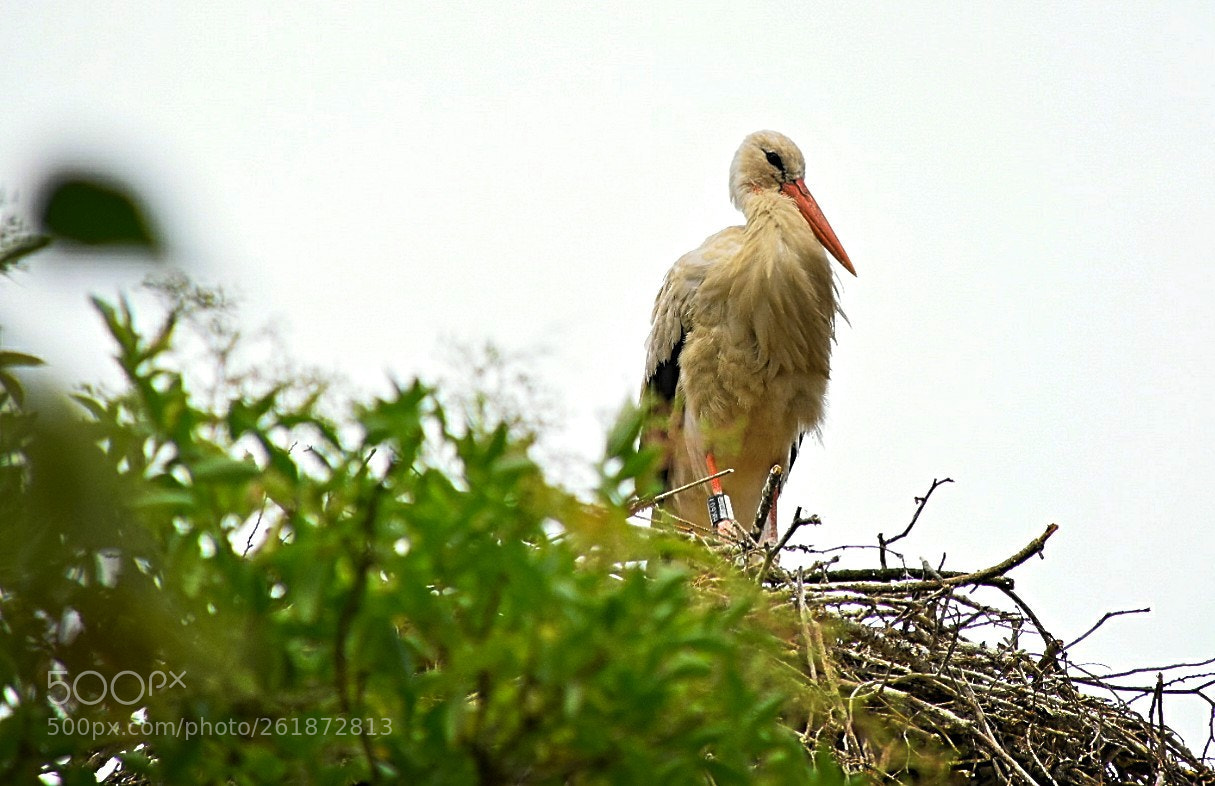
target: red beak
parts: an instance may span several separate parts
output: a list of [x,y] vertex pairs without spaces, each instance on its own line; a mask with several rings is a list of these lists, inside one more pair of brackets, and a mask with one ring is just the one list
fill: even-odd
[[806,187],[802,178],[791,183],[787,183],[781,186],[781,191],[793,199],[802,215],[809,224],[818,240],[840,263],[843,267],[855,276],[856,272],[841,244],[815,200]]

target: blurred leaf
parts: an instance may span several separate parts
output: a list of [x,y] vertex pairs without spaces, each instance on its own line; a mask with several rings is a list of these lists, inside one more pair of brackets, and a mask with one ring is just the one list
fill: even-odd
[[56,175],[43,187],[41,221],[44,230],[50,234],[82,245],[138,247],[155,252],[161,248],[161,241],[153,229],[139,201],[126,187],[91,173],[65,172]]
[[44,365],[44,361],[38,357],[18,352],[0,350],[0,368],[4,367],[25,366],[37,366]]
[[18,406],[24,406],[24,388],[14,375],[8,373],[3,369],[17,367],[34,367],[44,365],[44,361],[37,357],[19,352],[0,350],[0,388],[10,396]]
[[87,410],[92,417],[99,421],[104,420],[107,414],[104,405],[92,397],[81,394],[72,394],[71,398]]
[[620,413],[608,434],[605,453],[607,458],[627,458],[636,452],[635,446],[645,420],[646,414],[642,408],[629,404]]
[[195,502],[194,495],[186,489],[159,489],[145,492],[132,499],[132,505],[137,508],[171,508],[181,510],[188,510],[194,507]]
[[4,371],[0,370],[0,388],[11,397],[19,407],[24,405],[24,389],[19,380],[14,376]]
[[246,481],[260,474],[261,470],[251,461],[234,459],[224,456],[218,456],[201,460],[191,465],[190,470],[196,483],[212,482],[217,483],[234,483]]
[[0,248],[0,273],[3,273],[18,263],[25,257],[49,245],[51,241],[51,237],[39,235],[30,235],[21,238]]

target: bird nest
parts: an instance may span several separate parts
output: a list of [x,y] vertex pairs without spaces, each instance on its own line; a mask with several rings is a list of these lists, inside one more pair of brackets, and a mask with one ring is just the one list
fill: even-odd
[[[1211,754],[1215,741],[1209,734],[1201,754],[1194,754],[1164,722],[1164,699],[1186,695],[1213,708],[1212,728],[1215,724],[1214,660],[1102,674],[1069,658],[1069,650],[1112,617],[1144,610],[1110,612],[1078,639],[1067,644],[1051,635],[1016,591],[1009,573],[1042,550],[1057,527],[1053,524],[1016,554],[988,568],[970,573],[887,565],[890,544],[909,533],[931,492],[949,479],[937,481],[918,503],[914,518],[901,534],[867,548],[878,551],[881,567],[858,570],[837,569],[838,551],[786,545],[797,528],[819,520],[799,514],[781,542],[768,552],[736,542],[726,547],[758,570],[768,588],[794,611],[801,631],[794,642],[805,674],[827,698],[809,714],[802,733],[809,748],[830,747],[846,770],[868,774],[876,782],[1003,784],[1215,784]],[[793,570],[778,567],[780,551],[808,554],[813,563]],[[992,604],[975,600],[994,593]],[[1131,705],[1148,706],[1144,715]]]

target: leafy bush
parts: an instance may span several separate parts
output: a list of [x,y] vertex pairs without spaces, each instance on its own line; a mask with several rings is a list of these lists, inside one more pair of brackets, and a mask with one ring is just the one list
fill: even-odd
[[62,412],[51,398],[28,406],[13,368],[36,360],[15,352],[0,356],[0,781],[19,783],[54,774],[65,783],[93,783],[98,769],[113,782],[492,783],[843,783],[829,758],[815,764],[783,717],[806,718],[813,699],[779,636],[789,624],[753,588],[692,543],[627,524],[622,504],[650,463],[634,449],[641,418],[627,412],[610,437],[597,500],[583,500],[550,483],[529,453],[529,442],[502,423],[456,417],[424,383],[405,384],[337,419],[322,414],[318,393],[284,384],[234,395],[222,406],[200,404],[171,358],[176,316],[144,336],[128,306],[97,301],[130,386],[121,395],[76,394],[87,416]]

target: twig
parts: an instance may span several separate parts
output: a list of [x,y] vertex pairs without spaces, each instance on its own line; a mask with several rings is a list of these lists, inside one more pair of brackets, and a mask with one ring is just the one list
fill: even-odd
[[806,650],[807,666],[811,680],[818,681],[817,668],[813,656],[805,596],[804,570],[800,566],[796,574],[797,586],[797,591],[795,595],[795,601],[802,630],[803,640]]
[[[789,546],[786,548],[807,554],[828,554],[834,552],[856,550],[860,551],[871,550],[876,550],[880,546],[869,544],[847,544],[823,548],[816,548],[811,545],[798,544]],[[891,553],[901,557],[902,556],[892,551]]]
[[934,478],[930,488],[923,497],[914,497],[917,507],[911,520],[905,529],[899,534],[887,540],[882,533],[878,532],[878,537],[880,552],[880,562],[883,569],[887,567],[885,552],[887,546],[907,536],[916,523],[933,491],[942,484],[955,482],[950,478],[939,480]]
[[[1034,745],[1031,744],[1027,746],[1028,752],[1040,771],[1045,775],[1050,784],[1054,786],[1059,786],[1058,782],[1052,777],[1048,768],[1041,760],[1037,754]],[[1027,729],[1026,736],[1028,739],[1032,733],[1033,728],[1032,726]]]
[[[809,583],[820,584],[865,582],[882,582],[889,583],[913,579],[927,581],[932,581],[974,575],[963,571],[939,571],[935,569],[926,570],[914,568],[876,568],[872,569],[843,569],[819,572],[806,577]],[[991,586],[1014,586],[1014,579],[1004,576],[996,576],[982,583]]]
[[793,521],[781,540],[766,552],[765,558],[759,573],[759,583],[763,583],[776,556],[785,546],[797,530],[801,527],[808,524],[822,524],[817,514],[813,514],[807,518],[803,518],[801,514],[802,508],[798,506]]
[[250,532],[247,539],[246,545],[241,556],[247,556],[253,547],[253,541],[261,525],[266,508],[268,498],[268,494],[263,493],[263,500],[256,519],[254,526]]
[[641,499],[634,502],[628,507],[628,515],[632,516],[647,508],[651,507],[674,495],[734,472],[734,468],[727,468],[711,475],[699,479],[674,489],[666,491],[651,498]]
[[[803,603],[801,607],[801,616],[803,635],[807,637],[806,643],[808,656],[813,671],[815,654],[821,663],[823,677],[827,684],[832,702],[831,710],[833,715],[837,715],[839,723],[854,751],[858,752],[862,750],[851,721],[852,713],[844,703],[839,676],[833,664],[833,657],[828,650],[820,621],[810,621],[807,607]],[[800,509],[794,519],[795,525],[801,520]],[[802,584],[802,592],[804,598],[804,584]]]
[[887,584],[863,582],[852,584],[848,588],[858,592],[867,592],[878,594],[891,592],[908,593],[931,591],[947,587],[954,587],[972,584],[991,584],[992,579],[1000,576],[1025,562],[1031,557],[1042,552],[1046,542],[1058,529],[1058,525],[1051,523],[1042,535],[1032,541],[1014,555],[993,566],[979,571],[952,576],[938,580],[926,580]]
[[[1157,783],[1163,783],[1164,763],[1166,740],[1166,729],[1164,724],[1163,705],[1164,686],[1162,673],[1157,673],[1157,679],[1154,694],[1152,708],[1156,711],[1157,727],[1156,767]],[[1151,720],[1151,710],[1149,710],[1149,720]]]
[[1148,672],[1165,671],[1174,670],[1180,668],[1197,668],[1215,663],[1215,656],[1208,659],[1196,662],[1184,662],[1162,666],[1154,666],[1144,667],[1100,675],[1102,679],[1110,679]]
[[759,506],[756,512],[751,532],[751,538],[756,543],[760,543],[765,525],[773,505],[775,496],[781,483],[784,473],[783,468],[779,465],[773,465],[765,482],[762,492]]
[[[1044,650],[1037,663],[1037,673],[1033,679],[1034,682],[1040,681],[1047,672],[1047,667],[1052,665],[1058,670],[1057,658],[1062,642],[1049,633],[1031,608],[1010,588],[1001,588],[1005,595],[1015,602],[1022,614],[1031,621],[1044,643]],[[1051,527],[1056,527],[1052,523]]]
[[1107,621],[1115,616],[1144,613],[1148,613],[1152,610],[1149,608],[1139,608],[1141,609],[1124,610],[1108,612],[1101,617],[1100,620],[1083,634],[1068,644],[1062,647],[1061,651],[1066,652],[1067,650],[1081,642],[1093,633]]
[[987,716],[982,707],[970,684],[964,676],[954,677],[955,685],[960,686],[965,697],[974,712],[978,726],[980,738],[986,742],[991,752],[998,758],[1002,760],[1027,783],[1033,786],[1038,786],[1037,781],[1027,772],[1020,765],[1016,760],[1000,743],[988,722]]
[[672,527],[682,533],[702,538],[717,537],[713,529],[688,520],[678,516],[668,510],[662,510],[658,512],[658,517],[651,515],[650,520],[651,524],[661,523]]
[[957,577],[942,580],[940,584],[956,586],[971,583],[976,579],[985,579],[1003,574],[1022,564],[1033,556],[1041,554],[1044,550],[1046,541],[1059,529],[1058,524],[1050,523],[1043,534],[1036,538],[1015,554],[1003,561],[989,568],[970,574],[971,578]]

